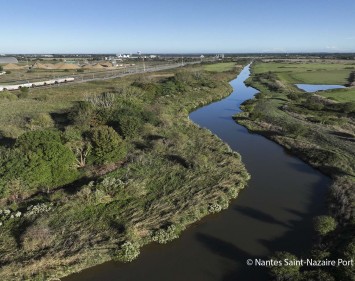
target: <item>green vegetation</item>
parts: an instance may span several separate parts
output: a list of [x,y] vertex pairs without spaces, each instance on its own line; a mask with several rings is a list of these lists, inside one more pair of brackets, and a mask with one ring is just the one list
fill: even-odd
[[277,75],[279,79],[293,84],[297,83],[314,84],[347,84],[349,75],[354,71],[355,64],[351,61],[347,63],[337,63],[337,61],[329,61],[324,63],[319,62],[315,63],[303,62],[272,62],[257,64],[253,69],[254,73],[257,74],[271,72]]
[[319,95],[320,95],[327,98],[331,100],[335,100],[335,101],[347,103],[348,102],[354,102],[355,92],[355,88],[353,87],[351,88],[343,89],[331,90],[320,92]]
[[225,63],[210,64],[205,66],[204,69],[204,70],[212,72],[220,72],[233,71],[236,69],[240,70],[241,69],[241,65],[238,65],[234,62],[223,62]]
[[[318,234],[318,242],[314,243],[311,258],[316,259],[355,259],[353,231],[355,226],[355,128],[355,95],[354,88],[341,89],[312,93],[306,93],[295,87],[293,83],[345,84],[352,81],[353,62],[341,63],[334,61],[319,63],[310,63],[288,62],[281,63],[267,62],[258,62],[253,65],[252,74],[247,83],[260,91],[253,99],[245,102],[242,107],[243,112],[235,116],[236,121],[245,126],[250,130],[264,135],[285,147],[290,151],[331,177],[333,181],[329,196],[329,214],[315,218],[314,224],[315,230]],[[279,280],[352,280],[355,275],[353,267],[333,267],[317,269],[302,267],[289,273],[290,267],[285,268],[271,268],[271,274]]]
[[126,149],[122,139],[116,132],[113,128],[106,126],[98,126],[89,130],[88,135],[88,139],[90,143],[91,151],[89,155],[89,163],[100,164],[105,164],[115,162],[122,159],[126,156]]
[[323,236],[336,229],[337,224],[334,218],[333,218],[329,216],[320,216],[316,217],[314,222],[315,226],[315,230],[321,235]]
[[2,142],[0,153],[0,240],[1,280],[45,280],[62,277],[93,265],[113,259],[126,262],[136,259],[142,246],[150,242],[165,243],[176,238],[189,225],[207,215],[224,209],[245,185],[249,177],[238,155],[211,133],[196,126],[188,118],[188,112],[198,107],[228,95],[232,89],[228,83],[237,73],[236,71],[220,72],[205,72],[202,66],[191,67],[160,73],[129,76],[119,79],[43,89],[32,89],[27,98],[17,98],[17,92],[5,93],[14,97],[0,99],[0,123]]
[[58,186],[67,184],[77,178],[77,173],[74,168],[75,156],[69,148],[62,144],[60,137],[60,133],[56,131],[47,130],[40,130],[25,133],[16,140],[15,146],[11,149],[2,149],[0,176],[1,174],[0,190],[2,199],[8,195],[15,197],[16,201],[29,196],[34,193],[43,189],[49,190]]
[[289,265],[285,265],[285,260],[292,261],[296,261],[297,257],[287,252],[276,252],[275,254],[271,259],[275,261],[280,261],[282,262],[282,266],[278,265],[271,266],[270,271],[271,274],[275,281],[276,280],[300,280],[300,266],[296,264]]

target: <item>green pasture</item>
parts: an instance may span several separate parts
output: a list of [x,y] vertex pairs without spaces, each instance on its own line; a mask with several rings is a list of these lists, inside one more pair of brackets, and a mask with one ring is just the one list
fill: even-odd
[[320,62],[315,63],[311,62],[307,63],[283,62],[269,62],[267,63],[263,62],[255,65],[253,69],[254,73],[258,73],[273,72],[277,74],[281,79],[291,83],[326,84],[338,84],[343,85],[347,83],[347,80],[351,72],[355,70],[355,63],[350,62],[346,63],[329,62],[319,63]]
[[350,102],[355,101],[355,89],[353,86],[352,88],[340,89],[325,91],[320,92],[316,93],[319,94],[325,97],[336,101],[343,102]]

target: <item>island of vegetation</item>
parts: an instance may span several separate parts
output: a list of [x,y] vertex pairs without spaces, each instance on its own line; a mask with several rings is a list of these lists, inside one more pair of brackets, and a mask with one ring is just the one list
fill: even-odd
[[[246,83],[260,91],[254,98],[245,102],[242,106],[243,111],[234,117],[237,122],[247,127],[251,131],[265,136],[280,144],[296,155],[332,178],[333,183],[329,193],[328,206],[328,214],[315,218],[315,230],[319,233],[311,253],[311,258],[316,260],[333,259],[352,260],[355,256],[355,238],[354,234],[355,224],[354,212],[355,208],[355,92],[354,84],[355,64],[353,60],[286,60],[257,60],[252,66],[252,74]],[[353,267],[324,267],[320,268],[295,266],[273,267],[270,272],[278,280],[354,280],[355,272]],[[338,84],[348,86],[347,88],[322,91],[311,93],[300,90],[293,84],[297,83],[320,84]],[[275,259],[282,260],[286,258],[295,260],[301,258],[285,252],[275,253]]]
[[0,280],[45,280],[62,277],[108,260],[131,261],[139,256],[141,246],[152,242],[165,243],[175,238],[189,225],[207,215],[226,209],[229,203],[247,183],[249,176],[239,156],[212,133],[193,124],[188,118],[188,113],[198,107],[228,95],[232,89],[228,82],[237,75],[246,61],[240,61],[213,65],[196,65],[168,71],[127,76],[123,78],[48,88],[0,92],[0,248]]

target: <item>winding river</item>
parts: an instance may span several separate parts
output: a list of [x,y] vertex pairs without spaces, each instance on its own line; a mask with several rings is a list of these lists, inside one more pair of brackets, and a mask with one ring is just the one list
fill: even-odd
[[297,158],[288,154],[281,146],[259,135],[250,133],[244,128],[233,121],[232,116],[240,111],[239,107],[242,102],[253,97],[257,90],[245,86],[244,82],[250,75],[249,66],[246,66],[236,79],[231,82],[234,90],[232,94],[224,99],[201,108],[190,114],[190,119],[197,124],[210,130],[240,154],[251,176],[249,184],[232,203],[228,209],[218,214],[210,216],[188,228],[179,238],[166,245],[152,244],[144,247],[139,258],[132,263],[124,264],[109,262],[83,271],[61,280],[65,281],[141,281],[234,281],[267,280],[267,273],[264,267],[246,264],[247,259],[264,258],[278,250],[289,251],[299,255],[304,254],[307,258],[307,252],[312,242],[312,217],[323,212],[326,193],[331,180]]

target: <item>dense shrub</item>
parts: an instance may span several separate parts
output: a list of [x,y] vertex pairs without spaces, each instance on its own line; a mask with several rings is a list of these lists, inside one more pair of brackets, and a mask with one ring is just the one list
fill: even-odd
[[315,96],[310,96],[303,102],[303,106],[307,108],[308,109],[318,111],[322,110],[324,107],[324,105],[320,99]]
[[355,113],[355,102],[350,102],[343,104],[342,109],[344,110],[342,111],[349,114],[350,113]]
[[284,126],[287,133],[296,138],[296,137],[303,136],[307,135],[307,134],[309,131],[307,127],[307,126],[301,124],[293,123],[288,123]]
[[121,246],[121,248],[115,258],[116,259],[123,262],[130,262],[137,258],[138,257],[140,253],[140,249],[138,243],[126,242]]
[[287,93],[287,97],[291,100],[298,101],[301,97],[301,95],[293,92],[292,92],[288,94]]
[[6,91],[0,92],[0,100],[16,100],[18,97],[14,94],[10,92],[5,90]]
[[136,116],[130,116],[124,115],[119,118],[119,130],[120,134],[126,138],[130,138],[136,136],[137,134],[142,128],[144,124],[143,120]]
[[126,147],[122,139],[116,132],[113,128],[106,126],[98,126],[91,129],[90,130],[87,135],[92,147],[92,150],[89,156],[89,162],[95,164],[103,164],[117,161],[125,157],[127,152]]
[[30,119],[27,125],[31,130],[41,129],[45,128],[54,127],[54,122],[49,113],[37,113]]
[[56,142],[60,143],[61,141],[61,135],[59,131],[55,130],[36,130],[38,131],[29,132],[21,135],[16,141],[16,146],[24,151],[29,151],[32,149],[36,148],[40,145],[44,143],[52,142]]
[[272,260],[281,262],[283,264],[278,264],[270,267],[270,272],[272,276],[275,280],[298,280],[298,279],[300,275],[299,269],[300,271],[300,266],[295,264],[296,265],[288,265],[284,264],[284,260],[286,259],[290,261],[293,261],[298,260],[297,257],[287,252],[276,252],[272,258],[271,257]]
[[130,138],[136,136],[141,130],[146,123],[150,123],[154,125],[158,124],[159,121],[157,113],[150,110],[146,110],[141,104],[132,102],[128,103],[126,103],[121,105],[119,109],[115,110],[111,115],[109,124],[113,126],[124,138]]
[[1,166],[0,173],[3,180],[21,179],[26,184],[23,186],[32,191],[45,188],[48,189],[66,184],[76,179],[78,175],[74,167],[75,157],[71,150],[61,143],[60,135],[58,131],[45,130],[25,133],[19,137],[15,144],[15,148],[8,151],[7,157],[1,157],[3,162]]
[[217,203],[212,203],[214,204],[210,204],[208,208],[209,213],[217,213],[221,211],[222,210],[222,206]]
[[176,228],[174,225],[170,225],[165,229],[160,229],[155,232],[152,238],[153,240],[161,244],[165,244],[170,241],[174,239],[178,238],[178,233]]
[[323,236],[336,229],[337,224],[334,218],[333,218],[329,216],[319,216],[314,219],[314,227],[317,232],[321,235]]
[[86,126],[91,124],[94,123],[95,117],[95,112],[94,107],[90,102],[84,101],[79,101],[74,107],[71,111],[68,116],[70,121],[76,125],[81,126]]

